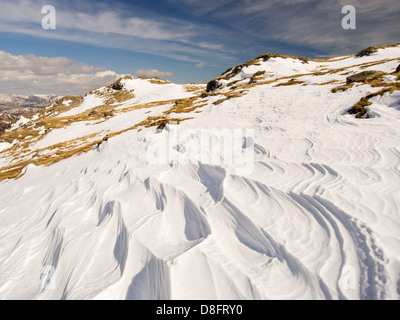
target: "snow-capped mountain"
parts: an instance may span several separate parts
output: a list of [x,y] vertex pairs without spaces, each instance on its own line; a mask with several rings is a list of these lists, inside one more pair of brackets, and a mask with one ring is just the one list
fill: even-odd
[[207,84],[178,85],[164,80],[128,77],[79,97],[63,97],[34,116],[22,117],[0,138],[0,299],[398,299],[400,295],[400,125],[400,45],[372,48],[357,55],[318,60],[272,54],[266,54],[227,71]]
[[25,96],[5,94],[0,94],[0,134],[5,130],[11,127],[12,124],[17,120],[18,116],[35,113],[48,106],[55,100],[60,97],[52,95],[35,95]]
[[4,94],[0,94],[0,112],[11,114],[18,115],[26,113],[33,113],[39,111],[39,110],[48,106],[55,100],[60,97],[52,95],[33,95],[27,96]]

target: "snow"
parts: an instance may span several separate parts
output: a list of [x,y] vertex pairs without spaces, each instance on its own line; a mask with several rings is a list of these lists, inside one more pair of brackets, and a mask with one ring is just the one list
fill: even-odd
[[93,125],[91,122],[85,121],[74,123],[62,129],[53,130],[31,147],[31,150],[42,149],[61,143],[69,141],[94,134],[99,134],[104,136],[108,133],[116,130],[121,131],[132,127],[134,124],[142,121],[153,114],[157,114],[158,112],[166,110],[172,106],[171,103],[163,106],[153,108],[150,112],[146,109],[135,109],[129,112],[117,114],[112,118],[99,124]]
[[315,71],[319,64],[315,62],[311,61],[307,63],[297,59],[276,57],[278,58],[271,58],[265,62],[261,61],[256,65],[251,65],[243,68],[237,75],[233,77],[228,80],[219,80],[220,83],[225,85],[231,82],[240,80],[252,77],[256,72],[261,70],[266,72],[261,76],[268,77],[273,79],[290,76],[296,74],[311,73]]
[[[378,116],[368,119],[357,119],[345,112],[372,89],[366,85],[358,85],[344,92],[331,93],[332,88],[341,85],[312,85],[333,80],[345,82],[346,75],[330,74],[318,80],[312,74],[300,78],[310,84],[278,87],[273,84],[252,87],[246,95],[213,106],[216,97],[211,97],[201,113],[188,114],[192,119],[154,135],[154,127],[128,131],[112,138],[90,151],[46,167],[29,165],[20,179],[0,182],[0,299],[222,299],[226,300],[261,299],[398,299],[400,274],[400,188],[400,114],[400,91],[372,98],[370,109]],[[222,130],[253,129],[255,137],[246,139],[254,148],[254,171],[239,175],[236,163],[230,163],[222,153],[220,164],[188,162],[150,164],[147,151],[164,137],[173,142],[167,150],[185,155],[195,141],[196,134],[206,129]],[[132,110],[95,125],[76,123],[66,128],[49,133],[33,147],[39,148],[97,132],[121,130],[168,109],[171,104],[148,109]],[[125,86],[134,90],[136,103],[171,100],[188,95],[181,85],[158,85],[142,80],[126,80]],[[317,66],[276,58],[263,66],[276,76],[306,73]],[[390,48],[370,57],[322,63],[332,69],[400,56],[400,48]],[[79,111],[100,102],[89,96]],[[187,135],[177,142],[172,138],[176,131]],[[51,279],[47,287],[42,284],[48,274]],[[398,62],[382,64],[388,70]],[[348,71],[357,72],[360,67],[352,67]]]
[[0,152],[5,150],[13,146],[12,145],[12,144],[5,142],[1,142],[0,145]]
[[[81,105],[63,113],[58,116],[60,117],[64,117],[76,115],[80,114],[99,106],[103,105],[104,103],[102,98],[92,94],[85,96],[83,101]],[[66,103],[70,104],[68,102],[64,102],[64,103],[67,107]]]
[[132,90],[135,96],[135,102],[146,103],[160,101],[165,101],[175,99],[180,99],[189,97],[193,96],[193,94],[185,90],[184,85],[182,85],[171,83],[161,84],[152,83],[151,81],[138,78],[133,79],[126,79],[122,80],[125,89]]
[[12,131],[29,122],[30,120],[27,118],[23,116],[20,116],[20,117],[17,122],[12,125],[10,129],[8,129],[8,131]]
[[393,75],[387,75],[383,76],[383,81],[388,83],[395,82],[396,82],[398,77]]

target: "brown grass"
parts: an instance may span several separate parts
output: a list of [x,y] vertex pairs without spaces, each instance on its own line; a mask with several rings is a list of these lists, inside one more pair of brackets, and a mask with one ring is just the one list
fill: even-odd
[[303,81],[297,80],[294,78],[291,79],[287,82],[280,83],[274,86],[274,87],[289,86],[302,84],[306,83]]
[[150,83],[154,84],[158,84],[162,85],[171,84],[171,82],[165,79],[161,79],[156,77],[157,78],[152,78],[148,80]]
[[198,99],[198,97],[192,97],[190,98],[180,99],[176,101],[175,102],[174,106],[168,110],[163,112],[163,114],[167,115],[173,113],[189,113],[206,105],[207,104],[202,104],[196,105],[195,103]]
[[[200,112],[200,108],[207,104],[199,102],[200,96],[178,100],[162,101],[132,106],[119,110],[114,110],[115,105],[103,105],[78,115],[66,117],[51,117],[50,114],[59,114],[58,110],[60,102],[54,106],[55,110],[46,113],[42,113],[38,119],[27,124],[14,131],[7,132],[0,137],[0,141],[12,142],[15,140],[19,141],[13,147],[3,151],[3,155],[7,158],[13,159],[10,164],[0,169],[0,180],[19,178],[22,174],[24,168],[29,164],[41,165],[48,166],[73,156],[82,154],[91,150],[97,145],[99,145],[110,138],[131,130],[140,130],[144,127],[156,127],[162,130],[166,123],[174,123],[178,124],[186,120],[192,119],[192,117],[180,118],[170,118],[169,116],[174,113],[181,113]],[[109,133],[103,132],[99,132],[83,137],[54,145],[47,148],[31,151],[28,147],[45,136],[39,134],[43,126],[47,132],[54,129],[59,129],[79,121],[105,121],[104,117],[112,117],[117,113],[121,113],[130,111],[134,109],[149,108],[162,105],[173,104],[172,107],[165,111],[159,116],[148,117],[147,119],[126,129]]]
[[380,90],[376,92],[369,94],[363,98],[349,110],[349,114],[353,114],[356,115],[356,118],[369,118],[366,108],[372,104],[369,100],[374,97],[377,96],[383,96],[386,92],[392,93],[396,90],[400,90],[400,86],[391,86],[393,87],[388,87]]
[[225,97],[214,102],[212,103],[215,105],[219,105],[224,102],[231,99],[241,97],[247,92],[244,90],[240,91],[234,91],[226,93],[220,93],[217,95],[221,95],[225,96]]
[[193,93],[197,95],[201,94],[204,90],[205,85],[191,84],[184,85],[184,87],[187,92]]
[[350,83],[352,84],[346,85],[348,84],[340,86],[332,89],[331,92],[333,93],[342,92],[346,91],[354,86],[354,83]]
[[264,62],[269,60],[271,58],[277,58],[277,57],[285,59],[289,58],[299,60],[306,64],[308,63],[310,59],[303,57],[299,56],[283,55],[275,53],[273,54],[263,54],[256,58],[256,60],[261,60],[261,58]]
[[400,45],[400,43],[394,43],[396,44],[391,44],[384,46],[372,46],[362,50],[358,52],[355,56],[358,57],[368,56],[376,52],[380,49],[384,49],[389,48],[396,47]]
[[341,58],[334,57],[322,59],[310,59],[310,61],[323,63],[328,62],[335,62],[344,60],[349,58],[353,56],[354,55],[346,55],[348,56],[339,57]]

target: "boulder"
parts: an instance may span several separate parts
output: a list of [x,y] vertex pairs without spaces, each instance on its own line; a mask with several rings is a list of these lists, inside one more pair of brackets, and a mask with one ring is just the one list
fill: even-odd
[[347,77],[347,84],[350,84],[356,82],[363,82],[377,78],[379,76],[384,74],[383,72],[379,71],[372,70],[370,71],[366,71]]
[[121,79],[111,85],[111,88],[114,90],[118,91],[123,89],[123,84],[121,83]]
[[221,86],[218,82],[217,80],[214,80],[210,81],[207,85],[206,91],[207,93],[215,91],[215,90]]

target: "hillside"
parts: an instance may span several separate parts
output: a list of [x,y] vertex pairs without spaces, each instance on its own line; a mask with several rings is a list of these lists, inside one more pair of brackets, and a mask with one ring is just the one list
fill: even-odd
[[10,128],[12,124],[16,121],[18,116],[35,113],[49,106],[57,97],[50,95],[37,95],[23,96],[4,94],[0,94],[0,134],[4,132],[5,130]]
[[157,79],[127,77],[78,97],[62,97],[35,115],[22,117],[0,137],[0,299],[400,299],[400,147],[400,69],[400,44],[368,50],[362,54],[319,60],[273,54],[265,54],[227,71],[207,84],[180,85]]

